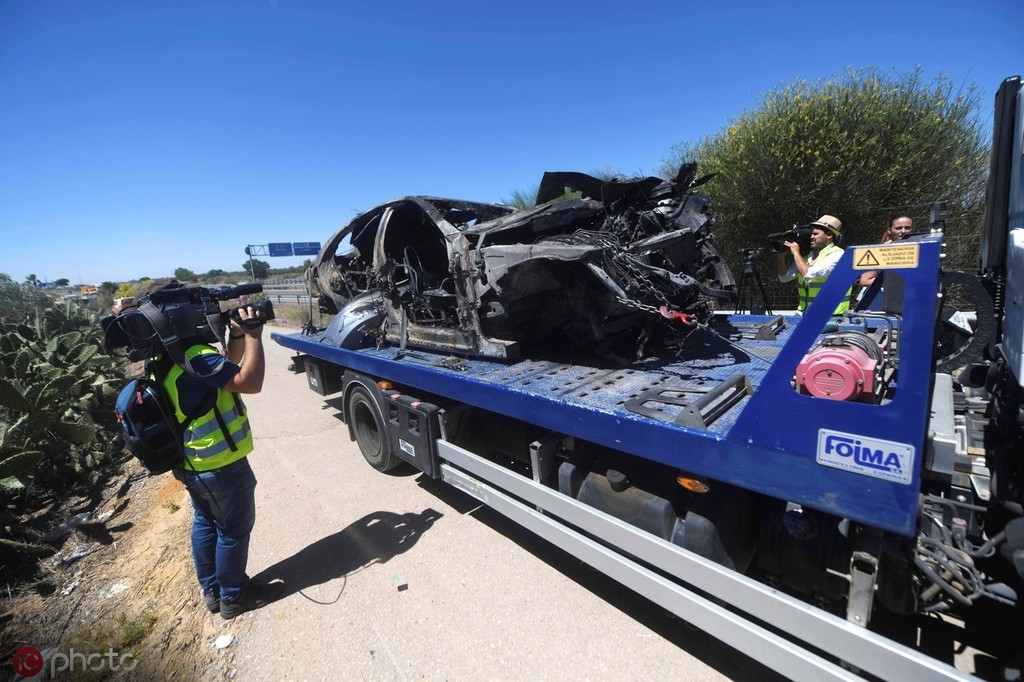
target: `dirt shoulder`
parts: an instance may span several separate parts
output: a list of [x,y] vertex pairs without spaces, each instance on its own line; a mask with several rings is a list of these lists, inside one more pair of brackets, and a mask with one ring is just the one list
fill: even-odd
[[[9,679],[50,679],[52,671],[58,671],[57,679],[228,679],[234,677],[234,630],[218,616],[206,611],[196,582],[190,546],[192,508],[186,490],[172,475],[149,476],[137,460],[127,456],[97,494],[63,500],[61,521],[87,510],[89,517],[53,543],[60,549],[55,556],[40,560],[36,583],[9,585],[0,595],[0,675]],[[18,676],[14,658],[26,646],[42,654],[44,670],[35,676]],[[80,657],[74,672],[60,670],[72,653],[101,655],[92,659],[93,670],[83,671]],[[141,373],[141,362],[126,369],[128,377]],[[286,327],[273,327],[263,337],[268,344],[270,331],[297,331]],[[126,661],[121,670],[112,670],[111,663]],[[24,672],[31,672],[33,667],[17,666]]]
[[[41,561],[43,579],[16,592],[9,587],[4,606],[2,636],[4,673],[12,672],[14,654],[22,647],[33,647],[47,660],[38,679],[49,679],[49,672],[76,665],[75,674],[61,673],[56,678],[91,679],[220,679],[230,675],[230,654],[213,646],[222,620],[205,612],[195,581],[190,548],[191,508],[185,488],[169,474],[150,477],[133,458],[104,488],[101,501],[88,519],[64,538],[58,555]],[[101,655],[90,660],[71,660],[71,652]]]

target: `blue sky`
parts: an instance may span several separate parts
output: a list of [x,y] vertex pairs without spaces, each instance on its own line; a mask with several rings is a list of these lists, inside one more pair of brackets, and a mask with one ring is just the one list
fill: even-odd
[[[0,9],[0,271],[22,281],[27,275],[85,283],[171,275],[175,268],[240,270],[246,244],[325,240],[360,211],[402,195],[424,194],[495,202],[536,183],[545,170],[615,170],[628,175],[655,174],[673,144],[715,132],[781,83],[836,75],[846,67],[874,66],[899,74],[921,67],[927,79],[944,72],[958,84],[976,83],[983,91],[986,117],[1001,78],[1024,73],[1024,3],[1020,0],[901,2],[602,2],[322,2],[289,0],[138,2],[2,0]],[[302,258],[266,258],[273,268],[297,263]]]

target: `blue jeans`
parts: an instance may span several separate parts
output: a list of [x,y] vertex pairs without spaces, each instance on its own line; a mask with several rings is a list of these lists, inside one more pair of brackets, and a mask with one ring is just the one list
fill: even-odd
[[191,537],[194,561],[198,580],[203,591],[218,594],[222,600],[230,602],[237,601],[249,578],[246,572],[250,536],[255,520],[255,493],[256,479],[246,457],[218,469],[197,473],[184,469],[184,483],[189,492],[195,512]]

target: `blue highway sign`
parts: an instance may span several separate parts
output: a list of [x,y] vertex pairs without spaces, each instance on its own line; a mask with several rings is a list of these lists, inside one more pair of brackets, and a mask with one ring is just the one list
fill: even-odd
[[317,255],[320,251],[322,245],[318,242],[292,242],[293,252],[294,256],[309,255]]
[[270,243],[268,244],[269,256],[293,256],[292,243]]

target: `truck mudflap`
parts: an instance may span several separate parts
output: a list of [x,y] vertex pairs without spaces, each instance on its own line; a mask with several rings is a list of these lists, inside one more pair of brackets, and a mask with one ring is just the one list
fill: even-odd
[[[859,671],[884,679],[915,680],[969,680],[973,677],[937,660],[771,588],[506,469],[446,441],[436,441],[442,479],[677,616],[793,680],[864,680]],[[842,661],[828,652],[842,652]],[[680,577],[676,581],[657,571]]]

